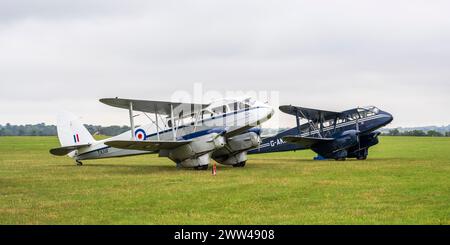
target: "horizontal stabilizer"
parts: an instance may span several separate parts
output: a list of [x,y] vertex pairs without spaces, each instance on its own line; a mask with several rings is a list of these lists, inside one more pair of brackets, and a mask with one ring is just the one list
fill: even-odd
[[79,145],[66,146],[62,147],[56,148],[50,150],[50,153],[57,156],[62,156],[66,155],[75,150],[92,145],[90,144],[81,144]]
[[330,142],[334,140],[334,138],[326,138],[308,137],[296,136],[290,135],[292,136],[286,136],[282,137],[283,141],[290,143],[297,144],[301,145],[306,148],[309,148],[314,145],[319,143],[323,143]]
[[189,140],[171,141],[159,141],[155,140],[149,141],[143,141],[123,140],[114,140],[116,141],[111,141],[105,142],[105,144],[112,147],[121,149],[134,150],[151,151],[166,150],[173,149],[178,147],[189,143],[193,141]]

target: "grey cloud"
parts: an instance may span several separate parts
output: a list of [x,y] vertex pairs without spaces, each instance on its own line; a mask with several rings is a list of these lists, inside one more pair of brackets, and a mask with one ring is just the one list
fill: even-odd
[[[205,89],[224,91],[229,90],[276,90],[280,92],[280,103],[298,104],[339,110],[357,105],[374,104],[392,111],[396,117],[395,124],[401,125],[450,123],[450,114],[444,113],[450,101],[447,95],[450,91],[450,45],[450,21],[447,16],[448,1],[340,1],[324,3],[317,1],[115,1],[5,1],[0,3],[0,99],[2,105],[0,123],[52,121],[52,112],[62,106],[99,123],[113,124],[122,120],[122,113],[98,105],[97,98],[114,96],[156,99],[168,99],[175,90],[191,91],[193,82],[203,82]],[[27,117],[23,114],[30,105],[34,112]]]
[[[98,16],[121,16],[138,13],[141,11],[143,6],[149,5],[150,1],[136,0],[129,0],[125,1],[119,0],[97,0],[93,1],[87,0],[79,0],[75,1],[67,0],[41,0],[37,1],[29,0],[22,0],[6,1],[0,1],[0,20],[7,22],[16,21],[22,19],[36,19],[57,20],[87,18]],[[153,1],[153,6],[157,8],[157,3]]]

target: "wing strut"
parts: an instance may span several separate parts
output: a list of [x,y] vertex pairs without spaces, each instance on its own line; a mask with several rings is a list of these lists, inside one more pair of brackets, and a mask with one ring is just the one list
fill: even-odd
[[156,122],[157,138],[159,142],[160,139],[159,129],[158,120],[157,105],[155,103],[155,114]]
[[173,104],[170,104],[170,109],[172,129],[173,136],[173,140],[176,141],[175,125],[174,119],[173,108]]
[[320,123],[319,128],[319,135],[322,139],[323,138],[322,133],[323,135],[323,120],[324,122],[323,113],[321,112],[319,112]]
[[[317,130],[320,137],[321,138],[323,138],[321,134],[319,129],[314,126],[314,122],[306,117],[304,113],[303,113],[301,109],[297,108],[294,109],[296,109],[297,123],[298,125],[300,124],[299,120],[299,116],[298,116],[300,112],[302,118],[308,119],[307,120],[310,126],[309,128],[310,134],[311,136],[311,127],[313,130]],[[297,127],[299,128],[298,130],[300,135],[300,126]]]
[[301,133],[300,126],[301,126],[300,124],[300,120],[299,116],[300,118],[299,112],[300,111],[296,110],[296,120],[298,135],[302,134]]
[[135,139],[134,133],[135,129],[134,123],[133,106],[133,104],[130,100],[129,105],[129,115],[130,119],[131,135],[131,139]]

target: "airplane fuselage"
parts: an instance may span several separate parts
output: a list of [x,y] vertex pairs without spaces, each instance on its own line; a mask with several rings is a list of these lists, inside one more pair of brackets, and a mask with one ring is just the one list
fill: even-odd
[[[310,131],[301,131],[296,127],[286,130],[274,136],[265,138],[263,139],[261,144],[258,149],[254,149],[248,152],[250,154],[259,153],[263,153],[309,149],[298,144],[287,143],[282,139],[284,136],[297,135],[304,137],[318,137],[322,136],[330,138],[338,138],[343,132],[356,129],[356,120],[353,121],[351,121],[340,123],[336,123],[336,126],[332,125],[324,128]],[[370,135],[370,133],[386,125],[392,121],[392,115],[386,112],[381,111],[379,114],[359,119],[358,124],[361,138]],[[300,128],[305,125],[304,123]]]
[[[194,140],[204,138],[204,136],[213,133],[221,133],[225,132],[229,135],[238,135],[252,128],[269,119],[273,113],[273,109],[269,106],[262,104],[256,106],[220,114],[203,116],[205,117],[188,123],[179,122],[182,125],[174,127],[175,131],[170,128],[157,131],[153,124],[149,124],[141,126],[135,128],[134,133],[134,140]],[[102,158],[119,157],[144,154],[157,153],[148,151],[120,149],[105,145],[105,142],[116,140],[129,140],[131,137],[131,131],[127,131],[117,136],[100,141],[95,144],[74,153],[73,157],[77,160],[95,159]]]

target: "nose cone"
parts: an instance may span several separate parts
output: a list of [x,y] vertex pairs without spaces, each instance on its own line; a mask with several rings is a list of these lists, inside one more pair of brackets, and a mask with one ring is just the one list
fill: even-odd
[[273,108],[271,106],[267,106],[266,109],[266,113],[265,118],[266,116],[267,120],[271,118],[275,112]]
[[258,116],[259,116],[258,120],[259,124],[266,121],[272,117],[275,111],[274,110],[271,106],[267,105],[266,105],[259,107],[259,111]]
[[269,120],[273,115],[275,112],[275,110],[271,107],[270,106],[269,111],[267,116]]
[[385,115],[385,120],[384,125],[386,125],[392,122],[394,118],[393,118],[392,114],[389,113],[385,111],[382,111],[382,114]]

